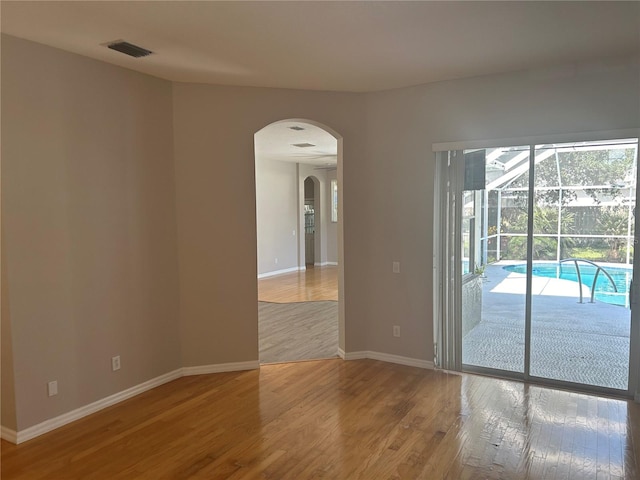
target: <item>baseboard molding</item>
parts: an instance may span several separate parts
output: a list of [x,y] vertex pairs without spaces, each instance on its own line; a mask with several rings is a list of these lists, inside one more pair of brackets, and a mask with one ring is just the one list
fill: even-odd
[[344,355],[343,359],[347,361],[354,360],[365,359],[370,358],[367,356],[368,352],[366,351],[359,351],[357,352],[345,352]]
[[48,420],[23,430],[16,432],[15,444],[19,444],[56,429],[62,426],[116,404],[156,387],[174,380],[182,376],[182,369],[178,369],[142,383],[115,394]]
[[191,367],[183,367],[182,371],[184,376],[189,376],[237,371],[252,370],[260,368],[259,360],[252,361],[231,363],[207,365]]
[[336,266],[339,264],[336,262],[317,262],[319,263],[315,263],[314,266],[322,267],[323,266]]
[[371,351],[360,351],[356,352],[349,352],[347,353],[343,352],[344,356],[342,358],[345,360],[372,359],[391,363],[427,369],[433,369],[434,365],[432,361],[423,360],[407,357]]
[[20,431],[14,431],[4,426],[0,427],[0,438],[15,444],[19,444],[54,430],[65,425],[133,397],[139,394],[184,376],[258,369],[260,365],[258,360],[253,361],[181,368],[142,383],[110,396],[66,413]]
[[346,355],[345,351],[341,348],[338,348],[338,352],[337,353],[339,357],[340,358],[344,360],[345,360]]
[[300,267],[296,266],[297,267],[293,267],[285,269],[267,272],[259,274],[257,278],[260,279],[292,272],[302,271],[307,270],[305,266]]
[[13,430],[3,426],[0,426],[0,438],[14,444],[17,444],[17,432]]

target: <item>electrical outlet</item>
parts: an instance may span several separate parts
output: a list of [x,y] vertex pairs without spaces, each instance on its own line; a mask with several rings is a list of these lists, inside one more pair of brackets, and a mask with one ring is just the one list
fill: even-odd
[[396,274],[400,273],[400,262],[394,261],[392,264],[392,269],[393,273],[397,273]]
[[274,263],[277,264],[278,264],[278,258],[275,258]]
[[396,325],[394,325],[393,328],[393,336],[396,337],[400,337],[400,326]]
[[58,386],[57,381],[50,381],[52,382],[48,382],[48,395],[49,397],[54,396],[58,394]]
[[112,360],[112,371],[116,371],[120,369],[121,368],[120,357],[119,355],[117,356],[112,357],[111,362]]

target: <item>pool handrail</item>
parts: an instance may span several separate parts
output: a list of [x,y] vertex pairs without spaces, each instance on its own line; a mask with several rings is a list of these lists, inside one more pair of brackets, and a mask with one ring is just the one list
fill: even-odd
[[618,293],[618,290],[614,280],[608,272],[601,266],[589,260],[577,258],[568,258],[560,261],[559,263],[561,264],[565,262],[574,262],[576,269],[579,286],[580,299],[579,303],[583,303],[583,297],[581,277],[580,268],[577,262],[583,262],[591,265],[597,268],[592,284],[591,289],[591,296],[590,303],[594,303],[595,287],[600,271],[602,271],[610,281],[613,286],[615,293]]

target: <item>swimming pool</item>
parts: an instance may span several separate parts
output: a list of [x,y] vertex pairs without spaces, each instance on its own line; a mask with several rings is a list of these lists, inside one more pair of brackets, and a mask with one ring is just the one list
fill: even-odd
[[[630,283],[632,279],[632,267],[619,267],[601,266],[611,276],[617,288],[617,293],[608,277],[601,272],[598,276],[595,288],[595,299],[610,304],[624,306],[629,306],[628,295]],[[538,262],[533,262],[533,275],[548,278],[555,278],[578,282],[576,267],[573,262],[556,263]],[[581,283],[590,289],[597,270],[596,266],[579,261]],[[526,274],[526,264],[520,264],[502,267],[507,271]],[[589,301],[589,296],[584,290],[584,302]]]

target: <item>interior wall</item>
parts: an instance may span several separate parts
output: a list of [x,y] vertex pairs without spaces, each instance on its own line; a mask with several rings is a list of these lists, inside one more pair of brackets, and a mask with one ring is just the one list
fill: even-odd
[[[3,320],[9,308],[17,411],[16,429],[21,430],[181,367],[178,315],[177,250],[172,132],[172,83],[41,45],[2,35],[2,199],[3,263]],[[47,397],[47,382],[57,380],[59,395]],[[112,373],[111,356],[121,355],[121,370]],[[2,391],[10,390],[9,379],[2,375]]]
[[[308,119],[328,126],[344,137],[344,183],[355,177],[356,167],[364,162],[363,110],[363,96],[355,94],[185,84],[177,83],[174,87],[174,135],[180,270],[182,343],[185,366],[203,365],[258,360],[256,254],[256,232],[254,156],[253,142],[254,134],[265,126],[279,120],[294,118]],[[357,295],[358,284],[345,285],[345,316],[352,317],[346,335],[349,349],[360,350],[365,348],[364,317],[356,310],[351,310],[349,298]],[[361,263],[370,260],[355,252],[345,259],[345,279],[349,278],[349,270],[361,271]],[[345,236],[357,237],[347,226],[351,208],[347,197],[344,204]],[[211,188],[214,178],[224,179]]]
[[15,431],[17,430],[15,396],[15,384],[13,364],[13,353],[9,301],[7,273],[4,242],[2,242],[1,255],[1,282],[0,329],[0,373],[2,381],[0,391],[0,425]]
[[[358,225],[365,233],[356,243],[350,238],[345,239],[345,251],[361,250],[374,260],[363,265],[357,276],[364,295],[360,297],[350,296],[350,301],[363,307],[368,323],[369,335],[367,346],[370,350],[429,360],[433,360],[433,273],[433,194],[434,158],[430,145],[441,142],[496,139],[555,134],[636,128],[640,127],[640,75],[637,58],[618,58],[591,64],[571,65],[540,71],[532,71],[457,80],[367,95],[367,163],[360,166],[358,182],[350,182],[348,193],[359,213]],[[392,261],[401,262],[401,274],[392,274]],[[392,338],[393,324],[401,326],[401,338]]]
[[262,159],[256,159],[256,197],[257,253],[258,275],[298,267],[298,250],[297,241],[298,235],[305,235],[298,231],[298,193],[296,164],[291,162]]

